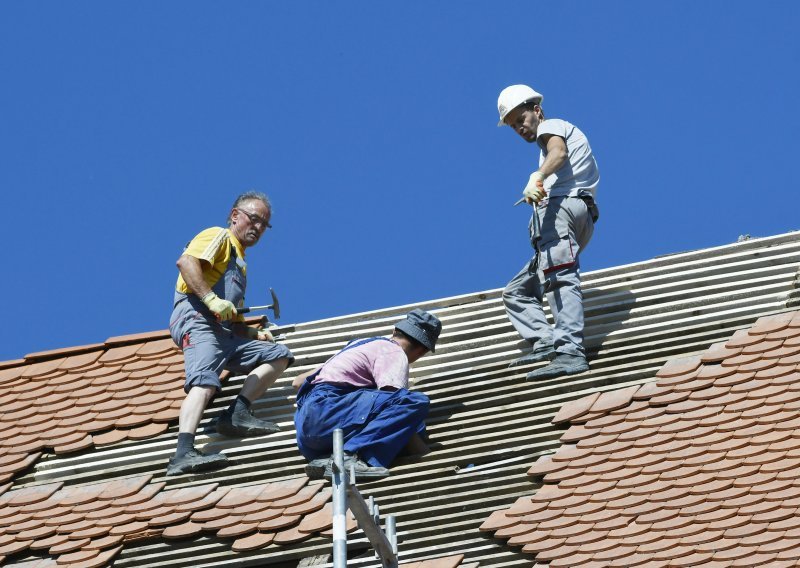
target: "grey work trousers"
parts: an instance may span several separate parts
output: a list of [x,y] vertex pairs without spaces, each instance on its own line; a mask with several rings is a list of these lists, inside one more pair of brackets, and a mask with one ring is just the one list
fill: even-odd
[[[550,199],[546,206],[535,208],[534,213],[539,215],[541,234],[537,245],[532,218],[530,227],[532,244],[540,250],[537,267],[536,256],[508,283],[503,293],[503,301],[510,320],[522,338],[531,343],[535,351],[547,349],[551,346],[558,352],[585,356],[583,341],[584,318],[582,293],[580,283],[579,254],[588,244],[594,231],[594,222],[586,202],[578,197],[558,197]],[[545,295],[555,320],[554,329],[548,323],[541,305]]]

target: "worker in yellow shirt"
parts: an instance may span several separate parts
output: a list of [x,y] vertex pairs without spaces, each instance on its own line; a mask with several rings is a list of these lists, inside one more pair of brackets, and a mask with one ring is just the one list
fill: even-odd
[[248,327],[236,308],[243,306],[246,283],[245,249],[255,245],[270,226],[271,206],[266,194],[248,191],[236,199],[228,217],[228,228],[215,227],[204,230],[191,241],[177,262],[179,273],[170,325],[171,337],[184,353],[186,379],[184,389],[187,395],[180,409],[178,442],[175,454],[170,460],[166,475],[176,475],[222,467],[228,463],[225,454],[205,454],[194,448],[195,433],[203,412],[214,395],[221,390],[220,373],[225,367],[235,372],[249,373],[238,396],[216,421],[217,432],[223,435],[239,437],[263,435],[278,431],[277,424],[255,418],[251,406],[295,359],[287,346],[276,344],[268,330]]

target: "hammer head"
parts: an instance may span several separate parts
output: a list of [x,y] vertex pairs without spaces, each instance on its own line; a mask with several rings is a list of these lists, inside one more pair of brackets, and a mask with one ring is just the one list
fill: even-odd
[[273,312],[275,319],[280,319],[280,308],[279,301],[274,291],[274,289],[270,287],[269,289],[271,294],[272,302],[271,308]]

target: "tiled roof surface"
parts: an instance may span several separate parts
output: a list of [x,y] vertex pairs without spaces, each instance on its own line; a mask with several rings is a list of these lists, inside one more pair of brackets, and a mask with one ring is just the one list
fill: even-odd
[[166,431],[169,423],[177,418],[182,399],[183,371],[182,355],[169,337],[141,343],[125,344],[112,338],[101,348],[45,353],[26,356],[26,364],[0,369],[0,430],[4,433],[0,441],[0,483],[11,480],[15,474],[25,470],[39,458],[43,450],[51,449],[57,454],[65,454],[129,439],[134,440],[151,438]]
[[549,564],[550,568],[617,566],[649,568],[669,566],[749,567],[754,566],[786,567],[800,565],[800,311],[760,318],[750,330],[738,330],[728,341],[715,344],[701,355],[670,361],[660,369],[655,382],[587,397],[567,404],[554,416],[554,422],[572,424],[561,439],[566,444],[553,454],[542,456],[528,473],[543,478],[544,485],[536,494],[519,498],[510,508],[493,513],[481,528],[535,556],[537,563]]
[[0,441],[0,485],[36,462],[47,449],[58,455],[70,453],[129,440],[142,440],[155,437],[167,431],[168,423],[176,420],[184,397],[183,388],[184,381],[183,356],[165,331],[109,338],[105,343],[30,354],[16,364],[0,366],[0,430],[4,433]]
[[464,556],[464,554],[428,559],[415,562],[403,563],[400,564],[399,568],[476,568],[480,563],[462,563]]
[[[652,381],[666,360],[702,354],[713,344],[730,338],[735,331],[750,327],[759,315],[784,312],[798,304],[797,272],[800,261],[800,232],[675,255],[584,274],[586,340],[593,366],[589,373],[531,384],[523,381],[528,368],[506,368],[523,346],[503,310],[500,289],[277,328],[298,360],[253,407],[257,415],[277,422],[283,431],[268,436],[238,440],[203,434],[204,427],[236,396],[245,377],[230,377],[205,414],[196,440],[199,447],[228,454],[230,467],[198,476],[164,477],[166,463],[176,446],[178,402],[170,403],[173,418],[166,422],[149,415],[150,424],[109,426],[86,433],[94,437],[90,446],[65,452],[62,438],[59,454],[46,446],[26,449],[35,456],[24,467],[6,471],[0,494],[61,484],[62,491],[149,475],[148,486],[166,484],[162,491],[192,489],[217,483],[220,491],[305,480],[293,430],[294,377],[326,360],[352,338],[388,334],[393,324],[414,306],[432,310],[443,320],[444,330],[436,351],[414,364],[411,376],[433,402],[427,423],[433,451],[419,460],[400,459],[389,478],[362,487],[362,493],[376,498],[383,515],[396,515],[401,563],[411,563],[464,554],[463,566],[519,567],[532,564],[532,556],[478,528],[493,511],[510,506],[520,497],[534,495],[541,480],[525,474],[540,455],[556,450],[564,430],[550,421],[565,404],[594,396],[583,418],[620,411],[617,390],[633,389]],[[135,384],[125,379],[128,411],[151,393],[169,392],[174,402],[182,400],[182,376],[173,376],[170,388],[140,392],[147,379],[182,372],[182,362],[165,332],[113,338],[105,343],[30,355],[21,360],[0,362],[0,417],[19,411],[10,391],[29,392],[47,378],[65,381],[54,386],[69,392],[93,373],[124,373],[127,364],[154,365],[150,376]],[[150,537],[124,540],[112,562],[114,567],[287,566],[302,560],[309,565],[324,564],[332,549],[324,530],[300,541],[300,521],[281,530],[286,534],[260,549],[261,529],[239,536],[225,536],[224,527],[169,539],[171,532],[184,530],[166,524]],[[348,540],[352,568],[373,568],[377,564],[362,532],[356,531]],[[6,557],[7,564],[56,562],[47,549],[25,549]],[[15,428],[4,422],[3,448]],[[27,399],[29,410],[41,407],[37,397]],[[130,430],[153,426],[153,431],[130,435]],[[40,393],[54,409],[62,404]],[[580,430],[570,430],[576,444]],[[15,444],[13,456],[26,446]],[[131,359],[120,359],[123,348]]]
[[[284,482],[267,483],[229,488],[212,483],[176,489],[165,489],[165,483],[150,483],[151,476],[139,476],[77,487],[65,487],[59,482],[10,491],[0,496],[0,564],[9,556],[27,551],[44,551],[59,563],[78,568],[104,567],[128,543],[141,540],[190,538],[206,533],[224,539],[234,539],[230,547],[235,551],[245,551],[302,541],[321,533],[325,534],[332,527],[331,492],[319,482],[310,483],[303,477]],[[355,531],[355,523],[351,519],[348,528]]]

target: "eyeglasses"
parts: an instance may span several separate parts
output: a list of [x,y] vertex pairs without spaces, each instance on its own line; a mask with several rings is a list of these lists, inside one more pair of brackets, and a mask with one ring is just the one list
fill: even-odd
[[261,230],[271,229],[272,227],[267,219],[239,208],[235,209],[247,216],[252,225]]

